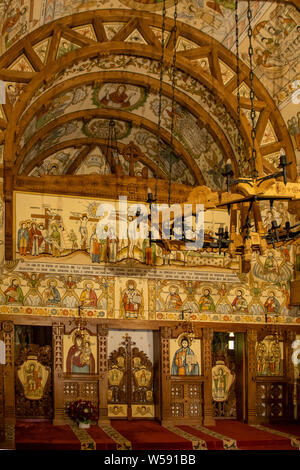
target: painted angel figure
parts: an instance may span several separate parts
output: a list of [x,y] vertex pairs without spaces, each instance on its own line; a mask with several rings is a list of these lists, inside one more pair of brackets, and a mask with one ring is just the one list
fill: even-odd
[[42,304],[42,296],[39,291],[38,288],[40,286],[40,282],[41,280],[44,276],[43,274],[39,274],[33,273],[30,275],[28,273],[24,273],[23,276],[27,281],[27,285],[29,286],[29,290],[25,296],[24,299],[24,304],[27,305],[34,306],[38,306]]
[[73,279],[72,275],[68,275],[66,281],[65,279],[65,284],[66,290],[64,295],[62,298],[61,304],[63,307],[72,308],[76,308],[79,304],[79,300],[77,295],[74,290],[76,288],[76,284],[74,280]]

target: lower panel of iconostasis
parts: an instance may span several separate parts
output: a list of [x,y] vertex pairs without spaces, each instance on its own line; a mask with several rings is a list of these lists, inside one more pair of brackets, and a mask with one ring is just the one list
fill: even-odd
[[[116,419],[133,420],[146,419],[172,423],[182,423],[186,420],[199,424],[213,424],[216,419],[235,419],[246,422],[251,412],[256,422],[289,419],[293,417],[292,396],[294,384],[294,372],[291,366],[291,344],[295,336],[286,331],[276,335],[265,332],[252,331],[253,339],[250,344],[247,332],[216,331],[195,324],[193,332],[185,330],[184,325],[162,326],[156,330],[115,328],[103,323],[90,322],[80,327],[73,322],[62,320],[46,326],[16,324],[6,319],[2,324],[1,331],[6,347],[6,364],[2,382],[6,422],[14,423],[15,419],[49,420],[56,424],[64,424],[68,419],[68,406],[79,399],[91,401],[99,412],[99,423]],[[270,355],[269,350],[278,352],[278,360],[266,362]],[[264,351],[264,360],[259,356],[254,360],[257,351]]]

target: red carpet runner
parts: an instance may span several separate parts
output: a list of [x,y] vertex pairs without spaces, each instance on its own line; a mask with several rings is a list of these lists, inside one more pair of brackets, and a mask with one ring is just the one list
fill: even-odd
[[17,422],[15,428],[15,436],[16,450],[80,450],[81,448],[80,442],[69,426],[54,426],[49,422],[42,422],[38,423],[34,422]]
[[116,420],[111,422],[112,427],[129,440],[132,444],[132,450],[193,450],[192,443],[186,439],[177,435],[161,426],[158,422],[152,421],[132,421]]
[[287,438],[281,437],[255,428],[246,424],[241,423],[237,421],[230,421],[220,420],[216,422],[216,426],[207,426],[207,429],[225,435],[230,438],[235,440],[239,450],[298,450],[291,445],[291,440]]
[[244,450],[299,450],[300,442],[300,425],[295,424],[264,426],[250,426],[236,421],[220,420],[216,422],[216,426],[194,426],[185,425],[165,427],[154,421],[138,421],[112,420],[110,426],[92,426],[87,430],[81,430],[74,424],[59,426],[54,426],[49,422],[35,422],[17,421],[15,428],[15,446],[16,450],[138,450],[177,450],[181,451],[202,449],[213,450],[235,449]]

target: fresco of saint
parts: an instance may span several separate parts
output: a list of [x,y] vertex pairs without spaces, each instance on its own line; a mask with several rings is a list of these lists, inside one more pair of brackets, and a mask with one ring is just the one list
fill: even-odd
[[49,372],[46,367],[37,361],[35,357],[34,359],[25,361],[19,369],[17,373],[24,390],[24,394],[27,399],[34,400],[39,400],[43,397],[45,386],[48,380]]
[[125,312],[125,318],[137,318],[141,315],[142,301],[142,296],[140,292],[136,287],[136,282],[130,279],[127,283],[127,289],[123,292],[122,299],[123,305]]
[[204,289],[204,294],[200,299],[199,303],[199,307],[200,311],[205,310],[215,310],[215,305],[212,297],[210,294],[210,289]]
[[232,303],[232,306],[234,311],[245,312],[245,313],[248,312],[248,305],[246,300],[243,296],[243,294],[242,290],[238,290],[235,298]]
[[26,227],[26,223],[21,221],[17,236],[17,245],[20,255],[26,255],[29,242],[29,235]]
[[18,279],[13,279],[10,286],[6,289],[4,293],[6,296],[6,303],[9,304],[15,303],[19,304],[23,304],[24,297],[23,292],[19,284],[19,283]]
[[54,280],[50,280],[48,283],[48,287],[44,292],[43,297],[44,295],[44,301],[45,305],[56,305],[60,304],[61,298],[60,294],[56,286],[57,282]]
[[175,352],[171,368],[171,375],[178,375],[182,376],[191,375],[199,375],[199,366],[198,359],[194,352],[190,347],[190,340],[186,337],[182,337],[180,343],[181,347]]
[[91,350],[89,337],[84,335],[78,334],[73,335],[73,344],[68,352],[66,366],[67,364],[67,373],[95,373],[95,359]]
[[265,312],[270,313],[279,313],[280,308],[280,304],[278,300],[276,298],[274,292],[270,292],[270,294],[264,304],[265,310]]
[[181,309],[183,304],[182,300],[179,294],[178,293],[178,287],[176,286],[170,286],[169,291],[169,295],[167,296],[166,303],[166,310],[169,311],[177,311]]
[[95,291],[93,288],[93,283],[91,282],[86,282],[85,281],[84,286],[85,287],[80,296],[80,302],[81,306],[86,307],[96,307],[97,305],[97,296]]

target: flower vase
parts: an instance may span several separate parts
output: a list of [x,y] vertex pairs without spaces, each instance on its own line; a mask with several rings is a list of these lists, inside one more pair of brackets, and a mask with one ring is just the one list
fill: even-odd
[[90,423],[79,422],[79,425],[78,425],[80,429],[86,429],[90,428]]

